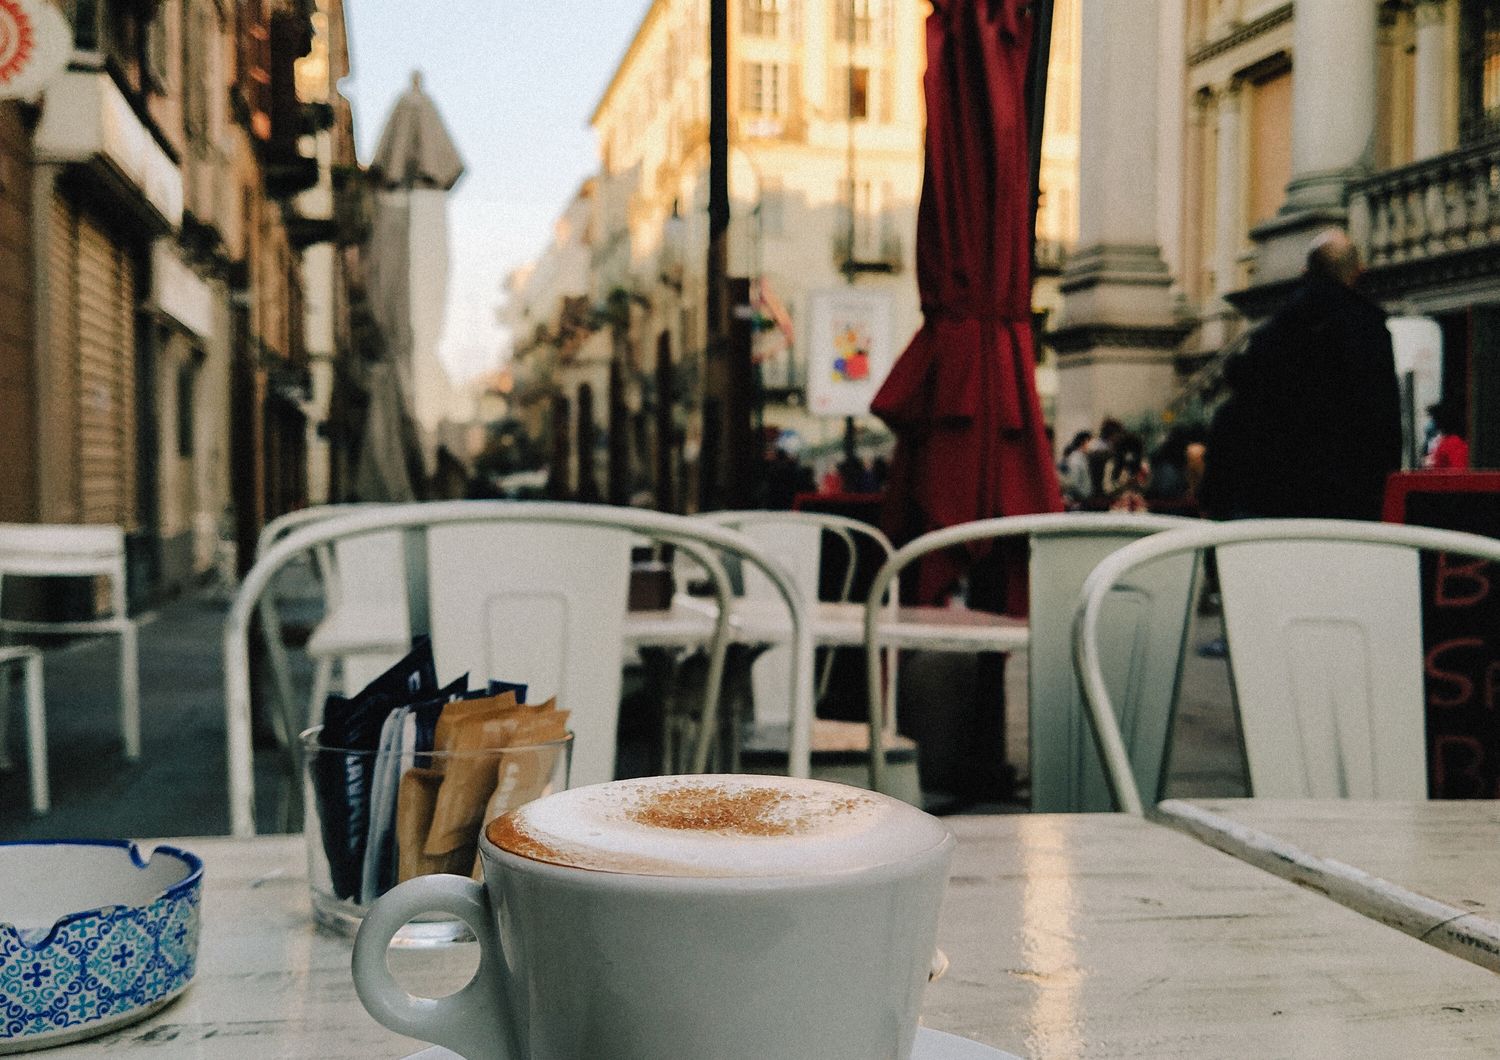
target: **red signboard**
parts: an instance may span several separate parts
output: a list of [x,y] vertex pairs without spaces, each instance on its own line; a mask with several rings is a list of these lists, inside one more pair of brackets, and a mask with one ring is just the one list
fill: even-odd
[[[1439,554],[1423,557],[1422,572],[1423,639],[1430,796],[1437,798],[1500,798],[1500,566],[1466,557]],[[1394,474],[1387,485],[1384,520],[1500,537],[1500,472],[1424,472]]]

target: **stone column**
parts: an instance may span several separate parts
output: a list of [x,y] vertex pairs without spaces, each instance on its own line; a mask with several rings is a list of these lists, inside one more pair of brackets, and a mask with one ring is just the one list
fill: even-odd
[[1259,225],[1251,234],[1257,245],[1254,287],[1234,294],[1233,302],[1252,319],[1270,312],[1303,268],[1308,245],[1318,230],[1347,223],[1345,196],[1349,180],[1367,170],[1372,160],[1377,98],[1377,66],[1378,0],[1299,0],[1295,6],[1293,71],[1292,172],[1285,201],[1277,216]]
[[1419,0],[1414,11],[1416,27],[1413,114],[1413,153],[1416,160],[1429,158],[1442,153],[1449,148],[1445,117],[1445,99],[1448,79],[1446,61],[1448,0]]
[[1344,188],[1351,174],[1367,166],[1371,158],[1377,99],[1376,51],[1379,7],[1375,0],[1302,0],[1295,6],[1292,154],[1292,175],[1283,211],[1299,208],[1342,208]]
[[1060,326],[1048,337],[1058,353],[1059,388],[1055,429],[1061,437],[1096,424],[1103,415],[1127,416],[1158,407],[1174,383],[1172,356],[1185,330],[1176,320],[1169,291],[1172,278],[1161,256],[1157,226],[1158,113],[1156,91],[1160,41],[1157,0],[1084,0],[1082,23],[1080,146],[1080,248],[1069,258],[1060,287],[1063,295]]
[[1231,80],[1217,95],[1217,137],[1215,236],[1215,293],[1222,296],[1238,287],[1238,263],[1244,218],[1241,171],[1241,86],[1237,80]]

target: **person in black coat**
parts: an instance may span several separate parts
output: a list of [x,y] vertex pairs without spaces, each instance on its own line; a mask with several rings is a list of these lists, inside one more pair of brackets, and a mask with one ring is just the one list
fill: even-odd
[[1399,387],[1385,312],[1354,288],[1362,271],[1357,250],[1343,232],[1332,229],[1320,235],[1310,248],[1304,277],[1287,305],[1253,333],[1246,351],[1232,373],[1232,393],[1216,420],[1207,450],[1214,514],[1228,516],[1310,517],[1378,520],[1387,476],[1400,467],[1401,439]]

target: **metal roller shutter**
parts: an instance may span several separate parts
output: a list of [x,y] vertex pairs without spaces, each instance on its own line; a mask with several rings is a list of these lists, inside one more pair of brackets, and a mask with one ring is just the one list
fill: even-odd
[[134,270],[129,260],[104,229],[86,214],[77,214],[75,267],[78,386],[78,465],[81,521],[121,525],[128,530],[135,528],[135,435],[134,430],[135,298]]

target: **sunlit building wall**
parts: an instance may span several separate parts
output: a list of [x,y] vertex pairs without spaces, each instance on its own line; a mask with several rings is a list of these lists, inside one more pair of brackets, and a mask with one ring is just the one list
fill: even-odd
[[[793,428],[831,461],[838,453],[843,421],[821,422],[804,411],[808,301],[812,292],[853,282],[890,298],[896,346],[903,346],[921,322],[915,276],[915,228],[923,162],[926,3],[921,0],[861,0],[851,8],[845,0],[731,0],[730,7],[730,274],[767,280],[765,291],[791,322],[791,342],[777,330],[757,337],[768,424]],[[629,355],[644,389],[660,398],[653,362],[664,335],[674,363],[677,430],[688,463],[696,456],[701,354],[706,338],[704,273],[707,246],[708,6],[705,0],[659,0],[651,5],[592,117],[600,152],[600,172],[587,191],[569,205],[556,239],[508,284],[503,318],[511,331],[519,396],[545,375],[576,404],[577,387],[588,382],[599,417],[616,339],[607,327],[596,327],[585,337],[558,325],[563,303],[542,279],[570,260],[568,294],[597,308],[615,291],[630,294]],[[1039,313],[1055,310],[1060,262],[1077,238],[1080,0],[1056,0],[1041,175],[1037,299]],[[543,341],[564,331],[573,336],[573,346],[557,361],[558,343]],[[589,255],[586,283],[576,281],[580,239]],[[585,205],[592,219],[582,235],[577,218]],[[1040,376],[1045,396],[1052,377],[1044,364]],[[530,422],[542,418],[533,400]],[[550,375],[538,367],[557,362]]]
[[[762,333],[757,349],[766,395],[766,422],[797,429],[810,443],[838,437],[843,422],[819,423],[803,411],[809,298],[816,290],[852,283],[888,297],[898,344],[921,324],[914,274],[916,208],[921,186],[923,117],[920,83],[923,61],[925,5],[916,0],[737,0],[729,5],[731,275],[765,281],[765,290],[790,320],[792,336]],[[660,0],[652,5],[591,119],[600,147],[604,218],[596,250],[596,296],[623,285],[646,296],[632,324],[634,346],[653,352],[664,331],[682,371],[684,405],[696,401],[694,363],[706,341],[704,274],[707,242],[708,6],[704,0]],[[689,461],[694,457],[696,424],[688,418],[683,441]]]

